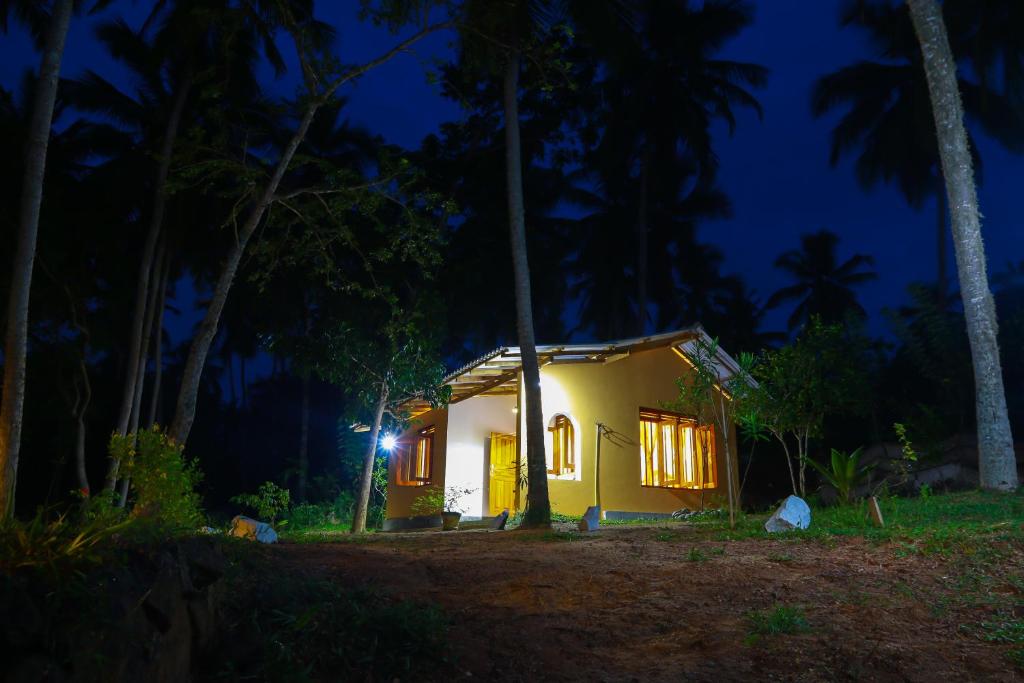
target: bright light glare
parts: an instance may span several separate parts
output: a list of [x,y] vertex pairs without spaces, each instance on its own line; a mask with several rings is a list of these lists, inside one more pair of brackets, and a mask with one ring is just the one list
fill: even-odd
[[385,434],[382,438],[380,444],[383,449],[387,451],[391,451],[396,447],[397,443],[397,437],[392,434]]

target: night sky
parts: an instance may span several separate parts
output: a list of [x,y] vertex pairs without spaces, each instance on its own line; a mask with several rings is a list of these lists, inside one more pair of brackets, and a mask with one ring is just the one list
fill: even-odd
[[[700,237],[719,246],[725,254],[724,273],[739,273],[762,299],[788,282],[772,263],[780,252],[798,246],[799,234],[825,228],[840,234],[840,259],[858,252],[875,256],[879,279],[858,290],[870,317],[870,331],[881,335],[887,331],[880,310],[906,302],[906,284],[934,279],[934,202],[917,211],[908,206],[894,187],[880,186],[867,194],[856,184],[850,159],[833,169],[829,165],[829,133],[836,117],[817,120],[810,115],[809,92],[815,78],[855,61],[875,57],[857,31],[838,27],[838,0],[760,0],[754,25],[724,50],[723,57],[762,64],[771,70],[767,87],[755,92],[764,108],[763,122],[750,112],[741,112],[734,137],[722,128],[716,147],[721,159],[721,185],[734,203],[734,216],[729,219],[704,224]],[[438,88],[428,84],[424,73],[432,61],[450,55],[449,36],[437,35],[422,42],[412,55],[403,55],[366,76],[350,90],[349,117],[393,142],[413,148],[444,121],[459,119],[460,108],[440,96]],[[1020,240],[1021,220],[1013,212],[1024,160],[1007,152],[975,130],[985,169],[980,198],[990,273],[1004,271],[1008,262],[1024,260],[1024,240]],[[118,83],[125,83],[123,74],[92,37],[95,24],[119,14],[136,27],[148,11],[148,2],[121,2],[97,17],[76,17],[68,41],[62,75],[73,78],[89,67]],[[394,42],[385,31],[356,21],[357,0],[319,4],[318,16],[337,27],[337,52],[345,63],[358,62],[384,51]],[[0,85],[16,89],[25,68],[38,68],[38,59],[21,27],[14,26],[8,35],[0,37]],[[291,74],[275,82],[269,69],[263,81],[269,92],[286,96],[295,92],[296,82]],[[769,312],[765,327],[782,330],[789,308]],[[195,314],[168,324],[176,338],[185,337]],[[179,287],[180,302],[187,310],[191,289]],[[949,273],[955,273],[951,246]]]

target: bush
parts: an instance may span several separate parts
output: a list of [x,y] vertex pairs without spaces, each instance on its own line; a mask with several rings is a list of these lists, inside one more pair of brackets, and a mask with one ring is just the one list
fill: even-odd
[[111,456],[120,460],[122,473],[131,479],[134,501],[131,514],[135,517],[145,516],[174,529],[193,529],[204,523],[200,496],[195,490],[202,479],[202,474],[195,461],[185,460],[183,448],[157,426],[153,427],[123,436],[114,433],[111,438],[109,450]]
[[288,520],[289,528],[294,529],[302,529],[311,527],[324,526],[330,522],[331,513],[333,512],[333,505],[329,504],[308,504],[295,505],[288,514]]
[[101,557],[98,551],[100,544],[113,534],[124,529],[132,523],[121,515],[118,523],[112,523],[112,517],[107,515],[82,518],[76,521],[67,514],[50,515],[40,508],[33,517],[25,522],[9,519],[0,523],[0,572],[11,575],[17,570],[31,568],[48,570],[57,573],[66,568],[86,563],[98,563]]
[[279,516],[290,508],[290,490],[279,487],[272,482],[268,481],[260,485],[255,494],[241,494],[231,498],[230,502],[244,506],[254,511],[259,519],[274,524]]

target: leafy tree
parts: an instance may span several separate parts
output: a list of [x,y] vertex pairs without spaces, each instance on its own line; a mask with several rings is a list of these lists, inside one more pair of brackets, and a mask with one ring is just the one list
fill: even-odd
[[[451,26],[448,22],[425,23],[411,36],[399,42],[376,58],[360,65],[335,69],[321,67],[332,62],[325,53],[322,25],[314,19],[311,13],[278,7],[271,15],[292,39],[301,68],[305,92],[300,104],[292,132],[277,159],[271,162],[252,157],[242,150],[242,157],[228,160],[218,159],[193,167],[192,172],[198,176],[209,174],[225,179],[229,176],[241,181],[236,207],[228,222],[237,224],[236,238],[226,256],[197,336],[193,340],[184,369],[171,431],[177,441],[185,442],[193,424],[201,375],[233,282],[248,244],[271,207],[285,198],[277,193],[318,111],[333,99],[339,88],[404,51],[426,36]],[[410,7],[389,7],[378,17],[398,25],[409,17]]]
[[[724,453],[730,523],[731,528],[735,526],[736,488],[733,472],[733,453],[738,450],[732,442],[732,431],[738,415],[742,414],[747,397],[753,387],[749,373],[753,365],[753,355],[743,354],[740,360],[740,369],[736,372],[723,368],[719,356],[719,347],[717,339],[707,340],[699,338],[687,346],[685,353],[691,365],[693,372],[676,380],[679,396],[669,407],[674,410],[693,415],[698,426],[713,424],[721,436]],[[702,453],[710,452],[709,434],[704,430],[698,430]],[[701,505],[703,510],[704,487],[701,481]]]
[[366,315],[359,328],[351,324],[340,325],[324,330],[315,338],[312,365],[319,376],[337,386],[344,386],[353,395],[356,417],[369,425],[369,440],[363,462],[351,531],[361,534],[365,529],[380,430],[386,416],[401,424],[407,422],[408,416],[402,412],[400,406],[414,396],[421,396],[433,406],[446,405],[451,389],[442,383],[446,368],[437,360],[436,352],[424,330],[429,321],[414,312],[395,307],[387,316]]
[[923,57],[943,173],[952,214],[953,233],[964,309],[974,368],[979,455],[979,473],[981,486],[987,489],[1013,491],[1019,486],[1016,462],[1006,403],[998,343],[998,328],[995,306],[988,282],[973,168],[964,121],[964,110],[957,82],[957,71],[941,12],[935,0],[907,0]]
[[851,315],[863,319],[867,314],[858,301],[852,287],[876,279],[877,274],[869,269],[873,264],[872,256],[856,254],[840,264],[835,253],[839,237],[831,232],[823,230],[801,236],[801,250],[786,251],[776,259],[775,266],[790,273],[797,282],[779,290],[770,297],[766,305],[771,308],[789,300],[794,300],[798,303],[788,319],[788,326],[792,331],[815,315],[828,324],[840,322]]
[[[753,366],[751,373],[756,382],[745,394],[743,422],[748,425],[768,431],[782,445],[786,458],[794,494],[806,496],[806,468],[809,456],[810,439],[821,436],[825,419],[828,415],[861,412],[866,404],[865,359],[865,341],[857,335],[847,336],[840,325],[824,323],[813,317],[794,342],[781,348],[765,351]],[[796,450],[797,470],[793,468],[793,446]]]

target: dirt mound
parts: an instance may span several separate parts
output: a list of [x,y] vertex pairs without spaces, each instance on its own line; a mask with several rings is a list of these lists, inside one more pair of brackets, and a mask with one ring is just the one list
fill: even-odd
[[[1019,550],[1008,549],[991,573],[998,578],[978,583],[977,566],[958,558],[907,553],[891,543],[875,545],[856,538],[829,541],[755,540],[716,542],[702,540],[688,527],[608,528],[587,537],[568,532],[430,533],[356,543],[294,544],[271,549],[267,558],[289,572],[306,573],[350,585],[373,585],[397,597],[439,603],[453,620],[450,640],[457,669],[483,680],[922,680],[1017,680],[1018,673],[1007,656],[1008,646],[980,639],[968,626],[984,622],[999,607],[1019,601],[1023,562]],[[808,622],[801,634],[752,634],[751,612],[775,610],[779,605],[795,608]]]

